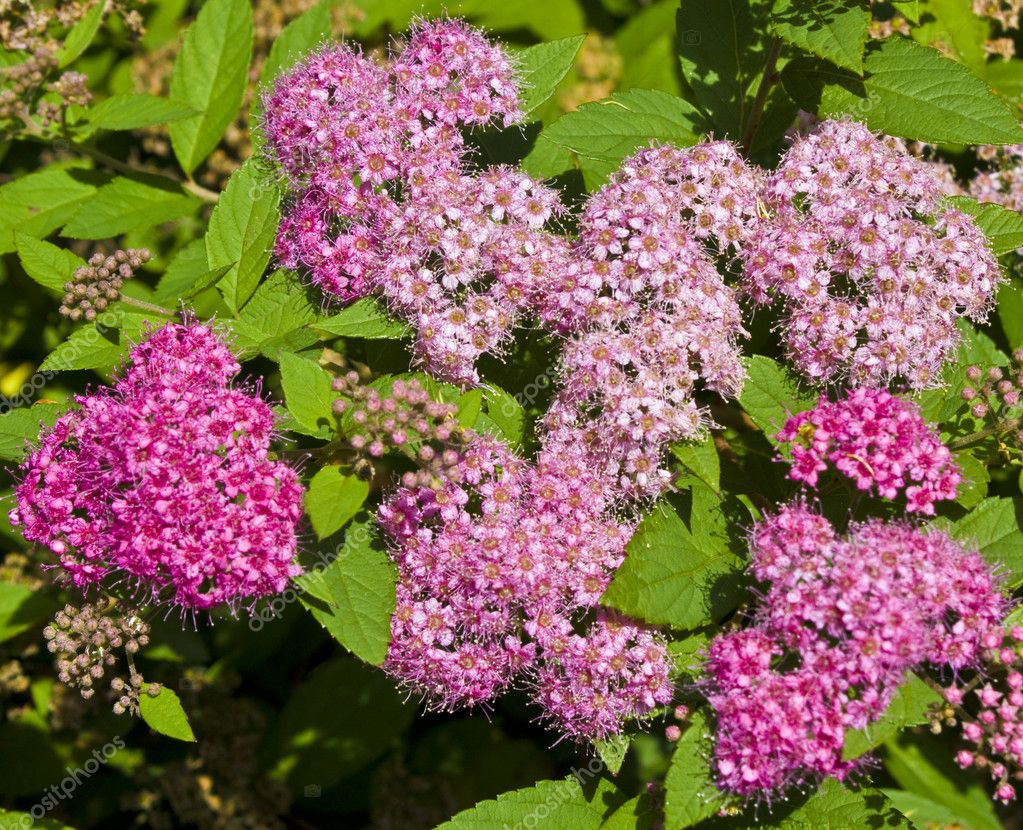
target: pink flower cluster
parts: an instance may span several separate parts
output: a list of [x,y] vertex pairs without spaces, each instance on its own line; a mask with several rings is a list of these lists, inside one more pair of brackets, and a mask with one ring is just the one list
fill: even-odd
[[728,397],[738,394],[744,378],[737,342],[745,334],[735,293],[722,281],[714,257],[734,252],[748,236],[756,214],[757,177],[728,142],[715,142],[686,149],[664,146],[643,150],[626,160],[605,187],[590,196],[580,217],[578,242],[565,248],[556,279],[538,289],[534,304],[542,321],[567,337],[562,356],[561,388],[544,422],[548,447],[573,445],[583,435],[595,463],[619,483],[628,497],[656,495],[668,482],[669,473],[661,467],[661,454],[667,442],[693,439],[705,430],[708,422],[693,398],[698,385]]
[[[992,628],[981,638],[984,649],[983,673],[989,679],[983,686],[972,691],[979,709],[976,719],[963,724],[963,735],[976,749],[959,751],[956,759],[961,767],[987,768],[996,783],[995,798],[1005,804],[1017,798],[1013,781],[1023,782],[1023,626],[1013,626],[1007,631],[1001,627]],[[968,686],[955,684],[945,690],[946,701],[956,706],[962,705],[973,683]]]
[[716,716],[715,761],[719,788],[745,796],[769,793],[825,776],[844,777],[857,764],[842,759],[845,730],[863,728],[881,716],[908,671],[927,663],[957,670],[978,665],[984,633],[1001,620],[1007,606],[998,583],[979,553],[968,550],[940,531],[923,531],[905,523],[874,520],[853,526],[841,537],[826,519],[795,502],[755,525],[751,539],[752,573],[767,586],[760,606],[745,630],[722,634],[710,644],[705,691]]
[[328,47],[280,77],[264,98],[266,145],[287,175],[293,197],[277,237],[276,258],[287,267],[303,267],[329,298],[344,302],[375,292],[384,296],[393,312],[415,326],[417,359],[434,375],[462,386],[479,382],[474,363],[481,353],[499,351],[524,309],[531,283],[548,277],[545,250],[555,243],[541,228],[562,209],[557,193],[510,167],[493,167],[474,174],[465,163],[462,129],[497,122],[509,126],[521,117],[513,68],[507,55],[467,24],[454,20],[421,23],[389,63],[381,67],[346,45]]
[[979,321],[987,318],[1001,274],[984,236],[967,214],[941,205],[943,184],[928,167],[855,123],[827,121],[806,137],[796,140],[762,190],[769,217],[757,225],[750,243],[743,248],[746,287],[756,304],[780,303],[783,338],[793,364],[811,380],[822,382],[848,380],[857,385],[884,386],[899,379],[915,389],[936,383],[942,365],[960,341],[955,322],[963,316]]
[[297,524],[302,515],[302,488],[293,469],[267,457],[274,428],[274,413],[261,398],[230,385],[240,366],[214,331],[199,323],[167,324],[132,349],[129,362],[113,387],[75,398],[78,405],[41,434],[41,443],[23,463],[11,523],[20,526],[26,539],[48,547],[77,586],[89,586],[112,576],[125,578],[157,600],[195,611],[226,603],[233,606],[281,591],[300,570],[295,562]]
[[917,405],[894,396],[885,390],[858,388],[847,393],[843,399],[832,402],[822,395],[816,407],[790,418],[777,439],[791,445],[791,465],[789,477],[815,488],[820,473],[827,469],[829,464],[854,481],[859,490],[876,492],[882,498],[893,499],[904,489],[907,501],[906,511],[934,515],[933,501],[954,499],[961,476],[947,448],[934,428],[923,420]]
[[400,575],[387,670],[440,708],[484,704],[508,688],[518,674],[530,679],[545,717],[570,737],[595,740],[620,732],[626,719],[638,717],[671,700],[670,664],[664,639],[634,622],[602,611],[580,632],[578,624],[584,611],[596,605],[622,559],[631,528],[606,517],[613,494],[606,481],[594,475],[579,452],[557,457],[542,452],[535,465],[526,463],[493,438],[473,435],[459,452],[459,464],[448,468],[447,477],[427,487],[413,474],[381,504],[377,519],[390,541]]
[[981,202],[998,204],[1011,210],[1023,211],[1023,145],[1006,145],[997,147],[991,146],[978,148],[978,157],[986,161],[993,162],[990,168],[978,171],[968,185],[970,194]]

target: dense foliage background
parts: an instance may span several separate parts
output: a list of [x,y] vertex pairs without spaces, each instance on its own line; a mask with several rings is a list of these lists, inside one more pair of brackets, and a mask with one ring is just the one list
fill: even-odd
[[[670,712],[625,738],[592,746],[557,740],[518,691],[477,713],[426,711],[376,668],[385,658],[394,598],[394,568],[365,529],[396,465],[383,459],[369,482],[341,456],[321,452],[336,432],[329,370],[344,363],[384,374],[410,370],[407,330],[369,298],[343,310],[270,261],[284,193],[278,176],[261,154],[259,90],[328,38],[353,38],[378,55],[418,15],[455,14],[483,27],[519,58],[525,84],[526,126],[473,132],[469,140],[486,163],[511,163],[558,186],[570,206],[599,188],[627,154],[653,140],[689,146],[707,136],[732,139],[759,165],[775,166],[799,117],[846,115],[884,133],[929,144],[916,149],[962,187],[958,202],[986,231],[1008,275],[988,326],[963,325],[961,353],[940,387],[914,397],[953,447],[967,481],[934,520],[999,564],[1011,589],[1023,584],[1023,512],[1020,441],[1011,430],[990,430],[961,402],[966,366],[1006,366],[1023,341],[1023,283],[1015,274],[1023,230],[1008,177],[1002,207],[983,207],[966,195],[977,173],[1021,163],[984,145],[1022,145],[1023,61],[1012,54],[1023,38],[983,9],[1013,4],[928,0],[869,4],[838,0],[523,0],[426,3],[401,0],[207,0],[113,0],[43,3],[0,0],[0,455],[12,470],[0,480],[0,806],[0,827],[18,827],[29,810],[39,827],[431,828],[503,792],[522,791],[454,819],[456,828],[739,827],[965,827],[980,830],[1023,826],[1018,806],[994,806],[987,775],[957,768],[958,729],[931,732],[925,714],[937,695],[920,679],[910,681],[881,725],[846,744],[852,754],[878,747],[878,760],[851,789],[833,782],[768,807],[715,800],[702,713],[675,744],[665,738]],[[301,460],[308,518],[300,560],[314,575],[250,613],[189,615],[151,609],[149,641],[134,658],[141,676],[164,689],[137,717],[112,714],[109,700],[87,700],[58,681],[41,632],[70,596],[52,581],[51,554],[29,546],[5,518],[26,443],[70,405],[74,394],[106,381],[149,322],[171,320],[160,308],[222,321],[249,376],[277,403],[286,458]],[[701,395],[720,427],[701,443],[674,447],[677,492],[642,525],[608,603],[670,630],[682,686],[700,648],[753,599],[743,533],[761,512],[797,492],[776,460],[775,434],[788,413],[810,408],[817,396],[786,370],[771,311],[751,317],[746,388],[737,403]],[[535,449],[534,423],[550,401],[559,343],[539,331],[523,330],[505,359],[483,358],[481,388],[437,387],[467,427],[493,432],[527,452]],[[146,248],[151,253],[116,301],[92,320],[59,314],[64,284],[94,253]],[[823,500],[829,515],[848,514],[855,494],[840,485]],[[856,499],[857,516],[886,515],[882,505]]]

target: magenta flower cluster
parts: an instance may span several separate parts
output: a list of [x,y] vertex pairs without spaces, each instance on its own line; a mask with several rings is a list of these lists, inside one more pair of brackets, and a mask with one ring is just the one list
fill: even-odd
[[425,368],[438,377],[464,386],[479,382],[474,363],[481,353],[499,351],[522,313],[532,282],[547,278],[545,249],[554,242],[541,228],[562,209],[557,193],[510,167],[493,167],[474,173],[466,162],[462,129],[497,123],[507,126],[521,119],[517,86],[510,57],[474,29],[457,20],[420,23],[391,61],[381,66],[346,45],[330,46],[281,76],[264,98],[266,145],[287,176],[292,198],[278,234],[276,258],[287,267],[302,267],[329,299],[345,302],[375,292],[383,296],[392,312],[416,328],[415,353]]
[[300,570],[296,563],[296,526],[302,515],[302,488],[293,469],[267,456],[274,429],[274,413],[262,399],[231,384],[240,367],[226,345],[210,327],[195,323],[165,325],[132,349],[128,363],[113,387],[76,397],[77,406],[40,435],[40,443],[23,464],[11,520],[29,540],[51,549],[74,584],[85,588],[109,578],[123,579],[154,600],[194,611],[226,604],[235,607],[281,591]]
[[863,728],[881,716],[908,671],[927,664],[959,670],[980,664],[984,633],[1002,620],[1007,604],[983,557],[936,530],[921,530],[907,523],[873,520],[854,526],[842,537],[829,522],[800,503],[792,503],[757,524],[751,535],[752,574],[766,585],[763,600],[746,629],[720,635],[709,646],[704,689],[716,716],[714,760],[719,788],[743,796],[758,796],[829,776],[843,779],[858,763],[842,759],[845,731]]
[[906,511],[934,515],[934,501],[955,498],[961,477],[948,448],[943,444],[937,431],[923,419],[916,404],[894,396],[885,390],[858,388],[848,392],[844,398],[832,403],[823,395],[815,408],[798,414],[789,419],[777,439],[790,445],[791,459],[790,478],[815,488],[819,476],[830,464],[854,482],[859,490],[875,493],[884,499],[895,499],[902,490],[906,493]]
[[727,397],[738,395],[745,377],[737,341],[745,335],[736,295],[719,274],[714,257],[734,253],[747,237],[756,215],[757,176],[727,142],[714,142],[687,149],[664,146],[646,149],[625,160],[606,186],[589,197],[580,217],[578,242],[566,248],[555,279],[536,293],[536,312],[547,325],[566,335],[562,356],[560,389],[545,419],[546,443],[551,448],[573,445],[583,437],[595,464],[604,468],[629,498],[657,495],[670,481],[661,463],[663,448],[670,442],[697,438],[710,423],[693,398],[698,385]]
[[956,760],[962,768],[974,766],[987,769],[995,783],[995,798],[1005,804],[1017,798],[1013,782],[1023,781],[1023,626],[1013,626],[1006,630],[999,626],[986,631],[981,641],[984,648],[983,675],[988,680],[979,688],[970,689],[974,684],[953,684],[945,690],[945,699],[954,706],[964,705],[967,697],[973,697],[978,708],[977,717],[963,724],[963,736],[975,747],[971,750],[964,749],[957,754]]
[[459,453],[458,465],[448,468],[447,477],[430,487],[411,477],[385,498],[377,517],[392,546],[400,575],[387,670],[439,708],[485,704],[507,689],[520,676],[528,681],[548,720],[570,737],[596,740],[620,732],[625,722],[671,701],[670,664],[664,639],[631,620],[600,610],[590,624],[578,629],[586,610],[595,607],[621,560],[632,529],[607,517],[614,494],[607,481],[595,475],[580,452],[555,457],[542,451],[536,463],[528,464],[491,436],[473,436]]
[[942,204],[942,183],[927,166],[877,138],[861,124],[825,121],[809,136],[796,140],[762,190],[769,217],[757,224],[751,242],[743,248],[746,287],[757,304],[779,303],[783,316],[782,336],[793,364],[813,382],[848,381],[855,385],[884,386],[897,380],[917,389],[937,383],[942,366],[960,341],[956,321],[963,316],[980,321],[986,318],[1001,275],[984,236],[968,215]]

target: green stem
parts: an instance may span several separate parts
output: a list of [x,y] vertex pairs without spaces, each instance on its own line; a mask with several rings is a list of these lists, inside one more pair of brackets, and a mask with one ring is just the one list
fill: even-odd
[[954,440],[949,443],[949,448],[953,450],[959,450],[980,442],[989,437],[1020,429],[1023,425],[1023,417],[999,422],[986,428]]
[[148,302],[124,295],[120,295],[119,299],[122,303],[165,316],[170,317],[176,317],[176,312]]
[[741,145],[746,155],[750,154],[755,136],[760,125],[771,89],[778,81],[780,77],[776,70],[777,62],[780,56],[783,44],[781,38],[775,37],[770,44],[764,70],[741,140]]

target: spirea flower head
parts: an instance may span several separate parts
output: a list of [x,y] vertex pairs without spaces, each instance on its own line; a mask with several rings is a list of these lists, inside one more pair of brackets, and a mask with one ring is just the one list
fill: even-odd
[[481,353],[500,351],[525,307],[530,285],[553,279],[551,248],[557,243],[542,227],[563,210],[556,192],[510,167],[493,167],[477,172],[465,165],[462,127],[512,123],[521,116],[512,64],[503,50],[460,21],[421,22],[388,65],[379,66],[344,45],[327,49],[280,77],[265,99],[267,144],[271,152],[288,175],[293,193],[278,233],[276,256],[284,266],[304,270],[329,299],[345,302],[374,292],[383,296],[392,312],[416,328],[415,355],[426,370],[463,387],[479,382],[474,363]]
[[715,142],[683,150],[672,147],[653,147],[628,158],[603,189],[590,196],[582,212],[578,244],[561,249],[554,281],[539,284],[534,304],[543,320],[567,337],[562,354],[561,387],[544,423],[548,446],[576,443],[582,435],[594,461],[633,498],[655,495],[666,485],[669,473],[661,468],[661,452],[668,442],[696,438],[709,424],[693,398],[699,387],[730,397],[739,393],[744,376],[737,340],[745,335],[736,298],[717,270],[713,257],[734,251],[748,235],[750,223],[755,219],[757,178],[727,142]]
[[916,389],[933,384],[959,341],[956,322],[962,315],[981,322],[987,317],[1000,277],[997,263],[982,232],[966,214],[942,204],[942,183],[925,165],[881,140],[860,124],[826,120],[810,136],[796,140],[763,188],[769,218],[758,224],[752,239],[742,250],[747,288],[756,304],[780,303],[782,337],[794,365],[813,382],[849,381],[858,385],[882,386],[899,380]]
[[720,635],[708,650],[706,692],[717,719],[715,758],[719,787],[743,795],[779,790],[827,775],[841,778],[855,766],[842,761],[844,731],[864,728],[881,716],[908,671],[927,664],[959,670],[979,664],[985,632],[1003,617],[1007,605],[998,582],[980,554],[936,530],[924,531],[903,522],[867,521],[841,535],[824,518],[798,503],[785,506],[756,525],[751,535],[752,574],[767,587],[747,630]]
[[377,520],[387,536],[399,573],[398,597],[386,670],[438,708],[488,704],[518,677],[529,680],[546,718],[572,738],[593,740],[621,731],[626,720],[644,715],[671,697],[670,666],[662,638],[628,621],[601,617],[579,632],[587,610],[597,605],[622,557],[632,528],[607,517],[613,496],[607,481],[590,470],[578,449],[560,454],[542,451],[534,464],[525,463],[493,438],[471,435],[461,448],[441,451],[451,463],[427,477],[410,473],[380,507]]
[[934,428],[924,421],[916,404],[894,396],[885,390],[859,388],[849,392],[840,400],[832,402],[822,395],[816,407],[790,418],[777,439],[791,445],[791,466],[788,477],[815,488],[820,473],[826,470],[829,464],[854,481],[859,490],[873,492],[883,498],[895,499],[901,491],[905,492],[908,511],[934,515],[933,501],[954,498],[961,477],[949,451]]
[[246,603],[281,591],[300,570],[295,563],[296,525],[301,516],[302,489],[292,468],[267,457],[275,420],[271,409],[262,399],[229,384],[239,368],[228,348],[209,327],[196,323],[166,325],[132,349],[127,367],[113,387],[75,398],[78,405],[41,434],[40,445],[24,462],[11,518],[28,540],[49,547],[76,586],[89,586],[110,577],[124,577],[153,599],[193,610]]

